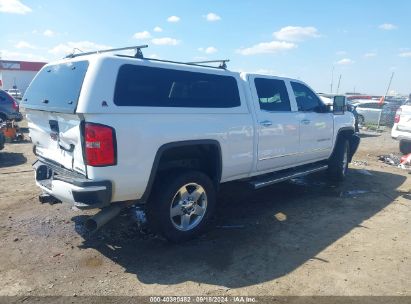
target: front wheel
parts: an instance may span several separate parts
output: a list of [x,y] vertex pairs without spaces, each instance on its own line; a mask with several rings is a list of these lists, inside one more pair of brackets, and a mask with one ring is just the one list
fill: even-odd
[[328,173],[331,179],[338,181],[343,181],[345,178],[348,170],[349,156],[349,141],[341,137],[338,141],[332,156],[329,160],[328,167]]
[[178,170],[169,173],[158,179],[154,187],[152,196],[147,206],[147,214],[149,225],[171,242],[179,242],[188,240],[198,235],[206,229],[210,221],[216,203],[215,190],[212,182],[208,176],[201,172],[189,170],[180,172]]

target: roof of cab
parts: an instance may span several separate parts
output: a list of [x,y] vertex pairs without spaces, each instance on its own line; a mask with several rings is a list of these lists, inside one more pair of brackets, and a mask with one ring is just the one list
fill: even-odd
[[268,78],[272,77],[273,78],[277,78],[283,80],[293,81],[302,82],[299,80],[282,76],[266,74],[251,73],[245,72],[241,72],[240,74],[243,79],[246,79],[251,76],[258,77],[264,77]]

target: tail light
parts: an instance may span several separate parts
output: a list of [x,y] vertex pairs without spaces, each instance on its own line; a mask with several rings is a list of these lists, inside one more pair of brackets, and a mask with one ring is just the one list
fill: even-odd
[[12,103],[12,108],[18,112],[19,110],[19,105],[13,98]]
[[12,104],[12,108],[17,111],[19,111],[19,105],[16,101],[11,95],[7,94],[6,94],[8,99],[11,103]]
[[116,164],[116,143],[115,132],[113,128],[104,125],[92,123],[85,123],[84,128],[85,156],[86,164],[90,166],[110,166]]
[[400,119],[401,112],[402,112],[401,108],[400,108],[398,109],[397,109],[394,120],[394,123],[399,123]]

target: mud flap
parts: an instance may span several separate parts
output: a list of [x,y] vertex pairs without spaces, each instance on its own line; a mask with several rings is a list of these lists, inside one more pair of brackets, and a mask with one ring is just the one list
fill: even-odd
[[360,137],[358,135],[354,134],[350,137],[349,141],[349,145],[350,149],[349,154],[349,162],[351,162],[353,157],[353,156],[357,150],[359,146],[360,142]]

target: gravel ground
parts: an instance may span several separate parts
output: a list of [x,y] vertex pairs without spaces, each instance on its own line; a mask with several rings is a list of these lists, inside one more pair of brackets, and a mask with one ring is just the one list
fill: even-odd
[[41,205],[37,198],[39,191],[35,185],[31,165],[34,161],[30,143],[8,144],[0,155],[0,295],[251,295],[255,296],[272,295],[411,295],[411,222],[411,205],[410,184],[407,171],[378,162],[377,155],[398,152],[398,143],[392,140],[388,133],[378,134],[362,134],[362,144],[351,165],[347,181],[339,185],[329,184],[323,174],[279,184],[257,191],[250,191],[235,183],[224,185],[219,197],[219,207],[211,231],[200,238],[181,245],[172,245],[158,237],[140,232],[130,209],[92,236],[84,234],[82,224],[89,214],[73,209],[67,204]]

